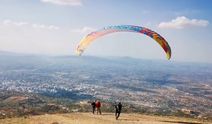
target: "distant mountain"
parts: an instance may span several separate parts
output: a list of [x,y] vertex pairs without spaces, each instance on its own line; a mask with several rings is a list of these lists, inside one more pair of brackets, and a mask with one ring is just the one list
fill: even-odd
[[77,102],[81,100],[87,100],[100,99],[109,102],[113,102],[119,100],[128,105],[131,105],[139,110],[151,113],[160,113],[166,115],[170,115],[182,112],[186,110],[196,113],[194,116],[207,116],[212,114],[209,108],[212,104],[211,96],[212,82],[212,64],[194,63],[188,63],[158,60],[150,60],[138,59],[127,57],[105,57],[83,56],[46,56],[32,55],[16,54],[4,52],[0,52],[0,90],[24,92],[25,93],[33,93],[38,94],[55,99],[62,98]]
[[4,56],[17,55],[17,54],[12,52],[2,51],[0,49],[0,56]]
[[13,66],[16,67],[18,66],[23,68],[31,66],[45,66],[55,68],[83,67],[88,68],[101,68],[120,69],[136,71],[142,70],[149,71],[160,71],[172,73],[185,73],[200,72],[212,73],[212,64],[194,63],[190,63],[176,62],[164,60],[151,60],[137,59],[129,57],[105,57],[83,56],[44,56],[34,55],[20,54],[8,52],[0,51],[0,67],[9,66],[12,68]]

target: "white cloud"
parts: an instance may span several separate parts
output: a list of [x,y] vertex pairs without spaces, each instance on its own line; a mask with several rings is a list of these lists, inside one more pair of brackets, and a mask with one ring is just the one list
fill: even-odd
[[85,26],[87,27],[85,27],[77,29],[73,29],[72,32],[79,33],[88,33],[92,32],[96,30],[95,28],[89,27]]
[[54,30],[58,30],[60,28],[58,26],[52,25],[39,24],[26,22],[20,21],[15,21],[8,19],[5,20],[1,23],[6,26],[13,26],[17,27],[28,26],[29,28],[40,29]]
[[157,26],[160,28],[175,29],[182,29],[188,27],[205,27],[210,23],[206,20],[198,19],[190,19],[184,16],[179,16],[181,17],[177,17],[177,18],[172,20],[169,22],[162,22]]
[[23,26],[28,24],[28,22],[16,22],[9,19],[5,20],[2,22],[4,25],[10,25],[19,26]]
[[75,36],[70,36],[70,30],[68,33],[68,29],[60,28],[62,29],[57,30],[59,27],[52,25],[43,24],[33,23],[28,22],[22,23],[22,21],[15,21],[8,19],[7,20],[1,21],[0,22],[0,50],[4,50],[7,51],[24,53],[43,54],[58,55],[69,54],[75,44],[70,41],[70,37],[75,38]]
[[43,29],[54,30],[58,30],[59,28],[59,27],[52,25],[36,24],[32,24],[32,27],[36,29]]
[[12,24],[12,21],[8,19],[6,20],[4,20],[3,23],[4,25],[8,25]]
[[50,25],[49,24],[48,29],[52,30],[50,29],[57,30],[59,29],[59,27],[54,25]]
[[82,4],[81,0],[41,0],[41,2],[54,4],[58,5],[71,6],[81,6]]

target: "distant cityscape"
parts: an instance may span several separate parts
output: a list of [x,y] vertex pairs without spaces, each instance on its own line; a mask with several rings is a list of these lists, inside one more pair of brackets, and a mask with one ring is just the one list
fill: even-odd
[[110,102],[120,101],[124,103],[136,106],[141,108],[158,109],[162,111],[172,112],[180,110],[190,110],[199,113],[200,116],[207,116],[212,115],[212,64],[207,64],[189,63],[173,62],[158,60],[145,60],[126,57],[107,57],[103,58],[93,57],[86,57],[65,56],[59,57],[39,56],[17,55],[2,53],[0,55],[0,90],[14,91],[41,94],[45,96],[66,98],[75,101],[101,99]]

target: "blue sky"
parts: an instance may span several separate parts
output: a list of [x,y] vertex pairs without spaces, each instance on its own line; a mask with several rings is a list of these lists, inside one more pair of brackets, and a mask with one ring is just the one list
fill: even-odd
[[[169,43],[172,49],[172,61],[182,61],[203,62],[212,63],[212,36],[210,32],[212,32],[212,28],[211,24],[212,20],[212,0],[0,0],[0,50],[6,51],[35,54],[60,55],[75,55],[74,50],[81,39],[83,37],[90,32],[101,28],[105,26],[125,24],[137,25],[147,27],[161,34]],[[166,59],[164,52],[152,39],[145,36],[132,33],[116,33],[98,39],[85,51],[85,55],[102,56],[127,56],[146,59]]]

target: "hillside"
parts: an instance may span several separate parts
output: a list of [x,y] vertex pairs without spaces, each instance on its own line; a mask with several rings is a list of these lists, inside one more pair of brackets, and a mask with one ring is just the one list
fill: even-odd
[[200,120],[194,119],[183,118],[171,117],[152,116],[148,115],[134,114],[122,114],[119,120],[115,120],[114,115],[113,113],[104,113],[101,115],[95,115],[88,113],[72,113],[68,114],[50,114],[35,116],[30,116],[26,118],[18,118],[4,119],[0,120],[0,124],[201,124],[203,123],[208,124],[212,122],[204,122]]
[[[114,101],[121,101],[123,104],[123,111],[126,113],[137,113],[157,115],[184,117],[199,118],[207,120],[211,120],[211,110],[212,102],[211,98],[212,90],[212,64],[196,63],[170,62],[159,60],[145,60],[126,57],[104,57],[104,58],[88,56],[79,57],[73,56],[42,56],[18,54],[0,52],[0,118],[20,117],[27,115],[37,115],[68,112],[76,111],[76,107],[78,112],[86,112],[90,110],[89,101],[100,99],[105,105],[104,112],[112,112]],[[84,102],[88,104],[82,105],[78,103]]]

